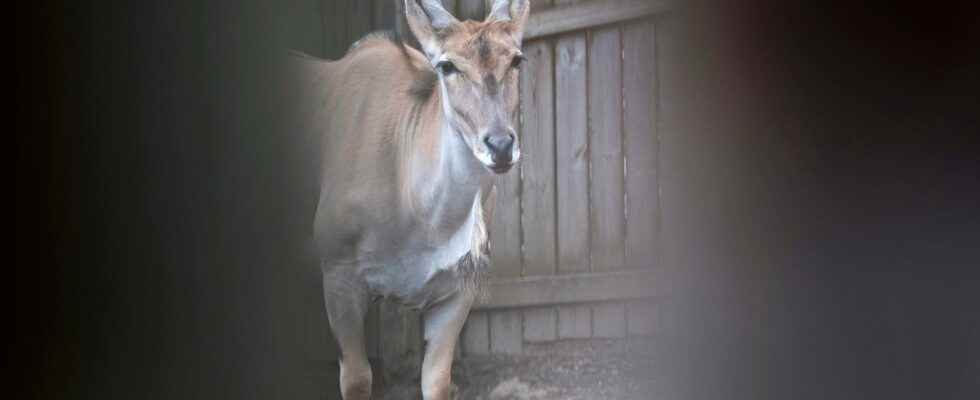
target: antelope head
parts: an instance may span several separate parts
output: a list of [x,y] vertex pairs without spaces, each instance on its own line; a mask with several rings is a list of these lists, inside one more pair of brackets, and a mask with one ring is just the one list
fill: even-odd
[[529,0],[495,0],[489,14],[484,21],[459,21],[442,7],[439,0],[405,0],[406,17],[411,30],[418,40],[425,55],[438,77],[437,82],[443,114],[451,127],[459,135],[482,165],[497,174],[506,173],[520,158],[519,142],[514,127],[519,97],[518,70],[524,58],[521,51],[522,34],[529,11]]

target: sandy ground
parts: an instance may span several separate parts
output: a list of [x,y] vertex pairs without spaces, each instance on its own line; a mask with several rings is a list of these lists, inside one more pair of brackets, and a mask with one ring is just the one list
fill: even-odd
[[[657,358],[649,351],[637,351],[621,341],[591,341],[583,342],[559,342],[537,347],[526,347],[522,355],[467,356],[454,364],[453,379],[457,389],[455,399],[464,400],[577,400],[608,399],[640,400],[668,398],[659,384]],[[380,398],[384,400],[409,399],[421,398],[415,378],[394,382],[388,386]]]

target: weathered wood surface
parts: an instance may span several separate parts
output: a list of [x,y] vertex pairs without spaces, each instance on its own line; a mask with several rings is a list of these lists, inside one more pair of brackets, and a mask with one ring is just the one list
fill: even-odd
[[552,50],[548,42],[538,42],[525,46],[524,53],[527,59],[521,73],[521,144],[522,160],[520,164],[521,184],[521,223],[524,241],[524,275],[554,274],[556,270],[556,263],[555,161],[554,104]]
[[463,351],[468,354],[487,354],[490,350],[489,340],[490,336],[488,316],[488,312],[472,312],[469,316],[466,323],[462,337],[462,343]]
[[521,311],[516,311],[509,310],[505,311],[494,311],[490,313],[490,332],[491,334],[490,347],[491,352],[496,353],[516,354],[522,352],[523,342]]
[[[626,245],[625,258],[626,264],[656,269],[661,260],[658,235],[661,207],[658,176],[660,144],[656,124],[659,114],[656,108],[657,92],[656,45],[658,37],[653,20],[645,20],[625,25],[623,31],[623,86],[624,108],[623,113],[626,207]],[[661,322],[654,319],[658,304],[650,301],[633,301],[626,304],[627,336],[651,335],[657,330],[656,325]]]
[[568,305],[570,306],[562,306],[558,308],[558,334],[560,339],[589,338],[592,333],[592,308],[588,306]]
[[626,195],[626,265],[654,267],[658,264],[657,234],[660,211],[660,199],[658,180],[658,169],[659,139],[655,124],[658,114],[656,108],[656,94],[657,88],[655,62],[656,36],[653,21],[642,21],[626,25],[623,32],[623,96],[624,146],[626,169],[625,183]]
[[590,224],[591,270],[595,272],[618,269],[624,264],[625,227],[624,202],[622,134],[622,92],[620,38],[619,26],[592,31],[589,38],[588,73],[589,154]]
[[542,307],[528,308],[523,311],[524,315],[524,340],[528,342],[542,342],[551,341],[557,339],[557,312],[555,307],[547,306],[549,307]]
[[560,273],[589,271],[589,209],[588,180],[589,168],[588,161],[586,67],[586,38],[584,32],[560,38],[555,47],[556,132],[556,167],[559,172],[556,179],[558,235],[558,266]]
[[665,293],[654,292],[655,272],[644,269],[597,273],[565,274],[546,276],[525,277],[493,281],[488,284],[490,293],[489,298],[476,304],[474,309],[487,309],[550,305],[613,301],[664,295]]
[[[588,159],[586,70],[587,64],[586,33],[575,33],[558,39],[555,47],[556,133],[556,168],[559,172],[556,177],[558,232],[558,268],[560,273],[590,271],[590,241],[588,177],[589,171]],[[588,308],[588,306],[567,306],[558,311],[560,326],[575,327],[591,324],[591,310],[575,310],[576,307]],[[581,334],[584,330],[573,331]]]
[[[522,67],[520,83],[521,97],[521,147],[523,160],[520,165],[521,181],[521,225],[523,229],[524,276],[555,274],[557,269],[555,195],[555,153],[553,67],[552,45],[548,42],[540,41],[526,45],[523,51],[527,60]],[[557,314],[552,310],[545,309],[524,311],[525,338],[532,340],[553,340]]]
[[564,5],[560,1],[553,7],[530,15],[525,34],[525,40],[573,31],[640,18],[668,10],[674,5],[675,1],[657,0],[622,0],[620,1],[593,1],[570,5]]
[[622,338],[626,336],[626,310],[624,304],[620,303],[610,303],[593,306],[593,337],[600,338]]
[[[624,264],[625,224],[624,205],[622,131],[621,123],[622,109],[622,91],[620,26],[615,26],[591,31],[588,43],[588,79],[590,194],[590,224],[591,270],[595,272],[619,269]],[[625,309],[619,304],[603,304],[592,307],[593,337],[613,338],[625,336]]]

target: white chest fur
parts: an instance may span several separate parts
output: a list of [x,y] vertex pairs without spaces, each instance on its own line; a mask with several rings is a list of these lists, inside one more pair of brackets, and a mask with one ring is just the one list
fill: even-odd
[[473,243],[477,223],[477,219],[480,215],[479,193],[474,198],[473,204],[465,221],[450,237],[448,241],[431,252],[426,263],[432,267],[426,277],[427,282],[434,275],[440,271],[454,268],[459,260],[468,252],[473,250]]
[[[478,192],[474,199],[468,215],[462,224],[445,239],[437,242],[427,241],[419,241],[403,248],[399,252],[382,257],[362,261],[360,269],[369,286],[376,295],[394,298],[411,306],[424,307],[450,295],[458,289],[460,276],[457,272],[459,261],[471,251],[478,251],[477,242],[486,236],[482,220],[481,197]],[[427,236],[419,231],[419,236]]]

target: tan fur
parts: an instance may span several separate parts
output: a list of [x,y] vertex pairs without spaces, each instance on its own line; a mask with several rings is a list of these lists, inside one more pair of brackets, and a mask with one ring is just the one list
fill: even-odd
[[[313,130],[322,137],[321,189],[314,224],[314,244],[321,261],[327,316],[343,355],[341,389],[345,400],[370,397],[370,368],[364,350],[363,320],[369,298],[388,297],[424,311],[425,335],[428,341],[422,375],[423,396],[428,400],[446,400],[453,349],[472,301],[478,296],[480,279],[489,264],[488,225],[491,215],[487,202],[494,202],[494,173],[506,173],[521,155],[513,126],[518,100],[516,60],[520,58],[520,33],[528,11],[527,0],[497,0],[495,17],[483,22],[457,21],[434,0],[424,0],[422,5],[406,0],[406,16],[424,51],[420,52],[378,33],[357,41],[343,58],[332,62],[303,57],[292,58],[302,104],[298,109],[297,129]],[[451,62],[456,68],[433,68]]]

